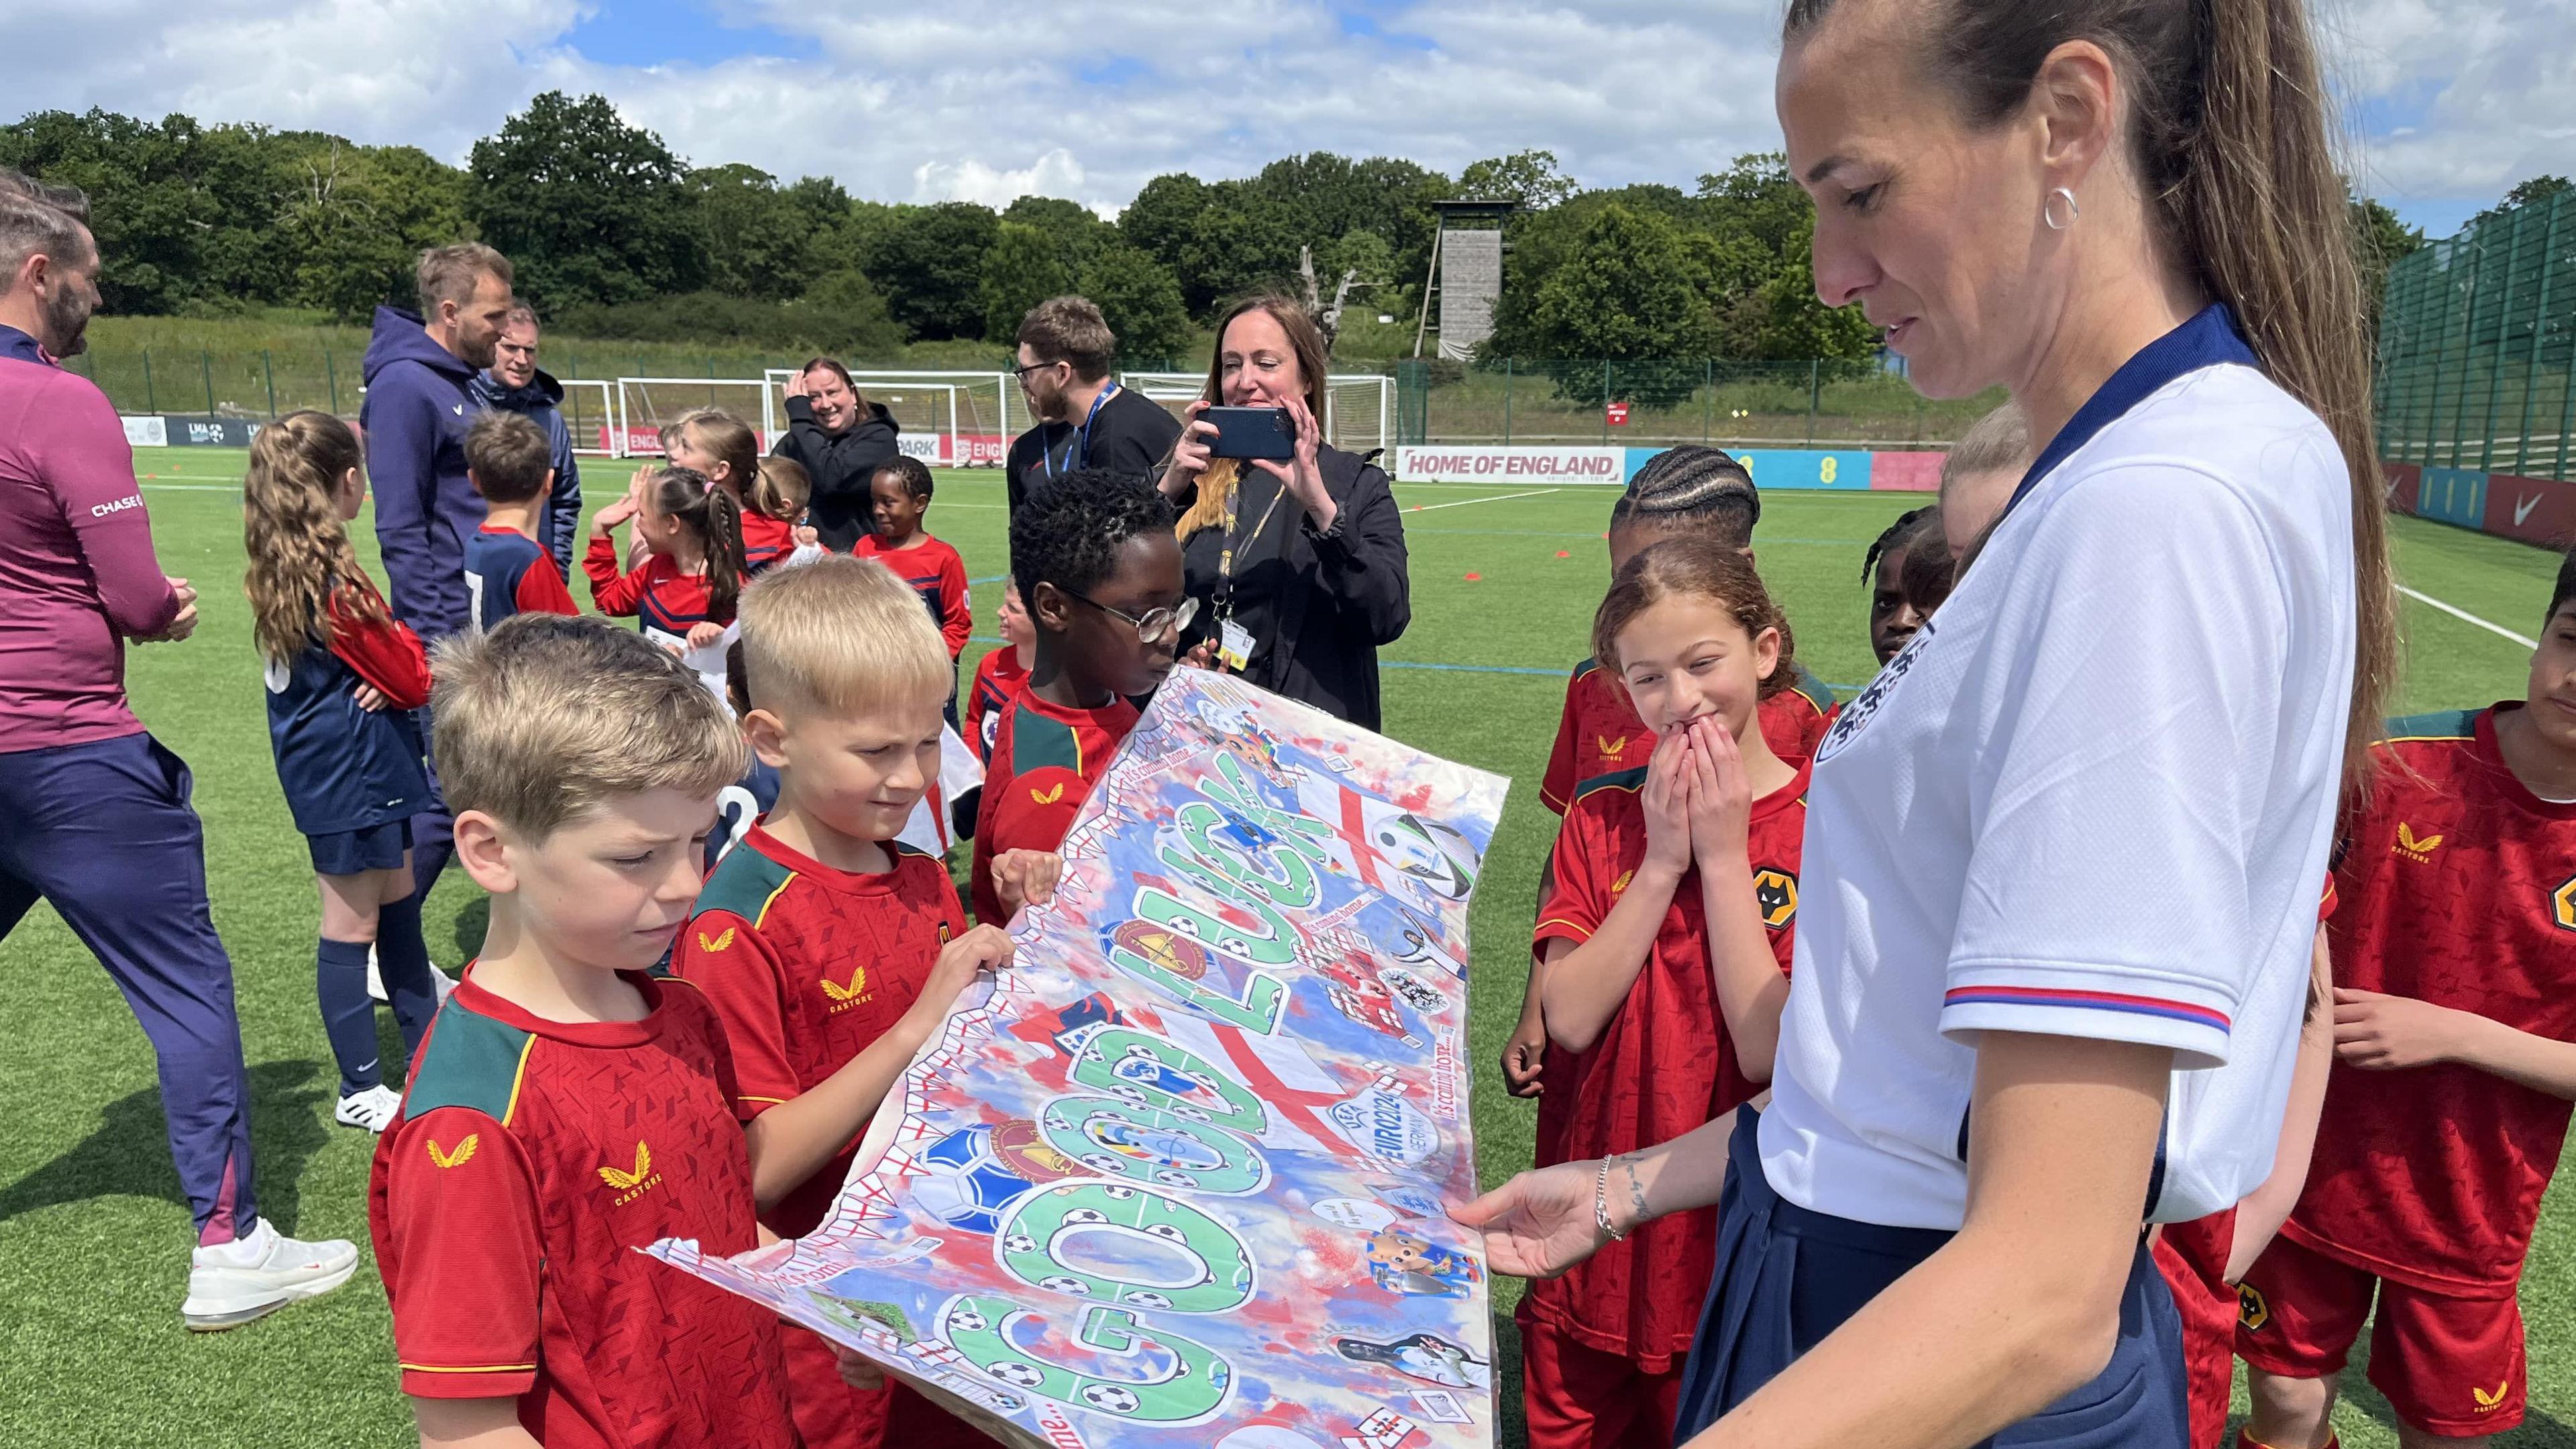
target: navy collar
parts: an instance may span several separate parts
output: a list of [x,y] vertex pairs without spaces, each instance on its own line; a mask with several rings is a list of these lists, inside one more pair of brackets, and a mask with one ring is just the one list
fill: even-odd
[[2261,365],[2225,303],[2213,303],[2130,358],[2084,404],[2032,463],[2006,507],[2007,514],[2050,472],[2109,425],[2174,380],[2190,372],[2226,364],[2239,364],[2260,370]]
[[50,366],[57,365],[54,359],[46,353],[36,339],[21,330],[0,324],[0,356]]

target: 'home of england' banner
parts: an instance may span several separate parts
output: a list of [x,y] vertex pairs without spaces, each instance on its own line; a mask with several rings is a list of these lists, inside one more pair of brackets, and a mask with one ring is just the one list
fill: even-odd
[[655,1254],[867,1354],[988,1431],[1029,1446],[1264,1449],[1463,1449],[1492,1442],[1491,1348],[1484,1263],[1476,1240],[1444,1215],[1477,1191],[1467,1106],[1467,903],[1499,817],[1505,781],[1412,750],[1226,677],[1184,668],[1167,682],[1069,831],[1057,897],[1016,921],[1017,963],[982,1001],[967,997],[886,1099],[831,1216],[815,1235],[731,1259],[702,1258],[690,1243],[658,1243]]

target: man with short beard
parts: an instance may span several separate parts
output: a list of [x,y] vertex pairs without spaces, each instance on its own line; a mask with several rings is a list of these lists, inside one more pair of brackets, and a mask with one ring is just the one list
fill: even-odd
[[198,622],[193,588],[161,573],[123,428],[112,405],[93,383],[61,369],[57,359],[81,352],[101,262],[81,194],[0,170],[0,822],[0,939],[42,898],[114,978],[155,1052],[169,1147],[197,1229],[182,1320],[195,1331],[226,1329],[345,1283],[358,1261],[352,1243],[292,1241],[259,1216],[249,1130],[250,1101],[230,963],[210,918],[201,822],[190,806],[188,768],[133,715],[124,686],[123,643],[185,640]]
[[521,414],[537,424],[549,440],[554,481],[537,536],[555,559],[557,571],[569,579],[582,505],[578,467],[569,432],[560,408],[565,390],[555,378],[537,365],[541,331],[533,308],[523,302],[512,303],[491,366],[472,381],[475,398],[485,408]]
[[1109,380],[1116,339],[1096,304],[1081,296],[1062,296],[1041,303],[1026,315],[1017,335],[1017,378],[1037,424],[1013,442],[1006,460],[1006,498],[1014,511],[1033,485],[1089,467],[1129,476],[1158,476],[1182,430],[1179,420],[1164,407]]
[[[477,373],[493,364],[512,303],[513,269],[502,254],[480,243],[461,243],[425,251],[416,270],[420,313],[380,305],[361,371],[366,391],[359,416],[392,612],[428,645],[469,627],[470,601],[464,570],[465,544],[485,520],[485,507],[469,479],[462,443],[483,404],[473,391]],[[412,820],[413,909],[425,900],[452,853],[451,820],[433,780],[432,803]],[[420,713],[425,739],[433,724],[425,710]]]

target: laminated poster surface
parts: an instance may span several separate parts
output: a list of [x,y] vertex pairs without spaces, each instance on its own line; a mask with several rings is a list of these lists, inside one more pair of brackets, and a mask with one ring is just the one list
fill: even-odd
[[1485,1265],[1477,1241],[1444,1214],[1476,1193],[1466,1062],[1466,909],[1501,811],[1506,781],[1413,750],[1227,677],[1183,668],[1165,685],[1071,828],[1057,897],[1016,920],[1017,963],[984,998],[972,991],[886,1099],[831,1216],[816,1234],[727,1260],[666,1240],[654,1254],[862,1352],[1007,1443],[1096,1449],[1464,1449],[1493,1442],[1492,1350]]

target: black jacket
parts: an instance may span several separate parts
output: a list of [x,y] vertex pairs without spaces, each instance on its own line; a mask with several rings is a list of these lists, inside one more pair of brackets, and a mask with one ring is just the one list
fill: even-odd
[[867,413],[845,434],[827,435],[815,421],[810,401],[802,396],[787,398],[788,431],[773,447],[773,455],[795,461],[806,469],[812,484],[809,521],[819,532],[823,545],[837,552],[850,552],[859,536],[872,530],[870,482],[877,469],[899,454],[899,427],[883,404],[870,402]]
[[[1255,649],[1243,675],[1248,681],[1373,731],[1382,729],[1382,701],[1376,649],[1399,638],[1410,622],[1408,555],[1400,514],[1386,472],[1352,454],[1325,446],[1318,459],[1324,485],[1339,509],[1332,535],[1322,536],[1293,497],[1279,498],[1280,486],[1269,472],[1247,466],[1239,484],[1231,615],[1253,635]],[[1183,545],[1188,592],[1201,603],[1190,643],[1219,636],[1215,604],[1224,541],[1222,526],[1208,526]],[[1174,501],[1185,510],[1195,498],[1194,490]]]

